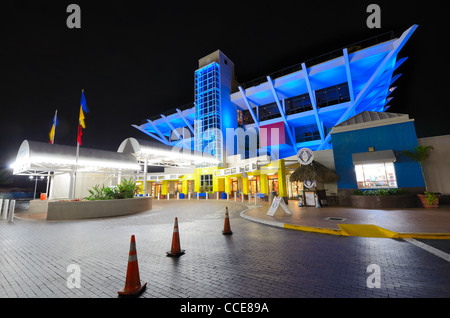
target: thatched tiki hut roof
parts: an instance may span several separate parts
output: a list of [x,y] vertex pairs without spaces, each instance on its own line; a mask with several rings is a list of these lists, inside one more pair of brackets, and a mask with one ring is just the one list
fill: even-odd
[[292,182],[294,181],[298,181],[313,180],[321,182],[336,182],[339,178],[336,172],[326,167],[322,164],[318,162],[313,160],[311,164],[307,165],[300,165],[291,175],[289,180]]

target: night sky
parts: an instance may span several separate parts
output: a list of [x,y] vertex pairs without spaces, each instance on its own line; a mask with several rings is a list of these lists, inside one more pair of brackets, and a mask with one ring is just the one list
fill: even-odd
[[[0,110],[0,163],[3,168],[13,162],[22,141],[26,139],[47,142],[55,110],[59,109],[55,143],[76,146],[76,141],[81,89],[85,89],[85,95],[90,112],[86,114],[86,127],[83,131],[83,147],[116,151],[121,142],[128,137],[151,139],[131,126],[170,109],[192,102],[194,97],[194,72],[198,66],[198,59],[218,49],[234,62],[237,79],[242,83],[370,37],[393,30],[396,37],[415,23],[420,25],[398,56],[409,58],[397,71],[403,74],[396,82],[397,89],[392,96],[390,112],[406,113],[414,118],[418,137],[436,136],[450,133],[447,115],[446,84],[444,80],[449,72],[446,56],[448,33],[446,9],[438,4],[446,2],[372,1],[261,1],[88,1],[2,1],[0,9]],[[81,29],[69,29],[66,24],[67,6],[76,2],[81,8]],[[368,29],[366,8],[371,3],[377,3],[381,8],[381,29]]]

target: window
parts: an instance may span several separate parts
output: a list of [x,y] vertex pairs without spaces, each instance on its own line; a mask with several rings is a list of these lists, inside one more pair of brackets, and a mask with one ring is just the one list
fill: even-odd
[[194,123],[195,135],[194,142],[195,150],[201,152],[208,152],[220,160],[222,160],[222,140],[221,135],[215,135],[214,130],[221,129],[220,83],[220,69],[218,64],[214,62],[195,71],[195,125]]
[[200,178],[200,187],[204,190],[200,192],[206,191],[208,192],[212,191],[213,187],[213,175],[211,174],[207,175],[201,175]]
[[259,120],[262,121],[263,121],[279,117],[281,117],[278,107],[276,103],[271,103],[259,107]]
[[317,106],[319,108],[329,106],[340,103],[348,102],[350,99],[348,83],[343,83],[336,85],[332,86],[322,89],[316,91],[315,94],[316,94]]
[[304,142],[316,140],[320,139],[320,134],[318,128],[316,124],[308,124],[310,125],[306,125],[300,126],[295,128],[295,134],[296,142]]
[[385,188],[398,188],[397,184],[395,170],[393,162],[384,162],[386,163],[363,164],[359,165],[355,165],[355,170],[358,189],[363,189],[370,188],[368,189]]

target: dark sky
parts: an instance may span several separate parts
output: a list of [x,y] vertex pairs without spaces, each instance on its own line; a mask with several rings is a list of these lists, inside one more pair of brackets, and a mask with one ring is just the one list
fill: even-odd
[[[0,119],[0,164],[4,166],[14,161],[18,148],[24,139],[47,142],[54,112],[58,109],[59,124],[56,131],[56,143],[76,146],[76,139],[81,89],[84,88],[89,111],[86,115],[86,128],[83,132],[83,146],[116,151],[120,143],[127,137],[147,138],[132,126],[164,111],[193,101],[193,81],[199,58],[220,49],[234,62],[238,81],[242,83],[367,38],[392,30],[397,37],[414,23],[420,25],[398,56],[409,56],[398,72],[402,72],[389,111],[409,114],[415,120],[418,137],[450,134],[450,126],[445,115],[447,104],[444,92],[449,91],[444,80],[449,72],[445,56],[448,34],[446,7],[440,7],[446,2],[373,1],[207,1],[71,1],[2,1],[0,17]],[[76,2],[81,8],[81,29],[70,29],[66,26],[67,6]],[[366,8],[372,2],[381,6],[381,29],[368,29]]]

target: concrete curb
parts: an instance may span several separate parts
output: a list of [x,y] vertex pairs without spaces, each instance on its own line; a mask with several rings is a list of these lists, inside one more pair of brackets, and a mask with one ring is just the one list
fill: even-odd
[[277,227],[295,230],[325,234],[344,236],[366,237],[408,239],[412,238],[421,239],[450,239],[450,233],[400,233],[391,231],[374,225],[366,224],[338,224],[340,228],[339,230],[325,228],[321,228],[298,225],[291,224],[261,219],[246,215],[246,212],[251,209],[246,209],[240,213],[240,216],[245,219],[255,222]]

